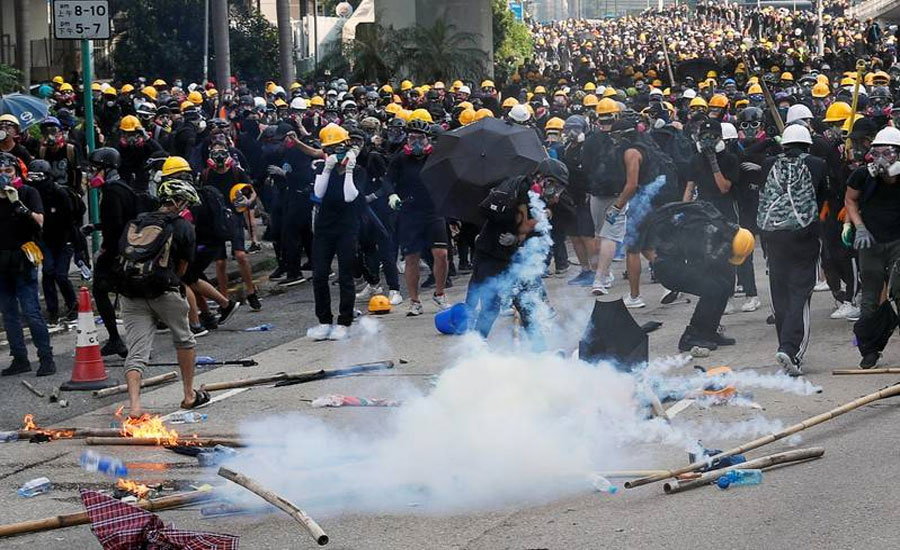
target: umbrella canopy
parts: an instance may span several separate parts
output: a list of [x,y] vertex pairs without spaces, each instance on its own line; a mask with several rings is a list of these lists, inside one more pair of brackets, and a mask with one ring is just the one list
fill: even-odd
[[722,69],[713,59],[705,58],[698,58],[685,61],[679,64],[675,70],[675,79],[682,82],[686,76],[692,76],[696,82],[704,81],[709,71],[715,71],[719,74],[722,74]]
[[535,131],[530,128],[493,118],[487,118],[444,134],[437,139],[434,150],[422,171],[422,178],[440,215],[476,223],[481,221],[478,206],[492,187],[507,177],[525,175],[533,171],[540,161],[548,156]]
[[586,362],[610,361],[618,370],[629,371],[635,366],[648,361],[649,354],[647,334],[635,321],[625,306],[623,301],[621,299],[611,302],[596,302],[590,319],[579,345],[579,358]]
[[15,93],[7,95],[0,96],[0,114],[11,114],[17,117],[19,121],[21,129],[25,129],[36,123],[40,122],[48,116],[49,108],[49,104],[45,101],[36,97],[19,93]]

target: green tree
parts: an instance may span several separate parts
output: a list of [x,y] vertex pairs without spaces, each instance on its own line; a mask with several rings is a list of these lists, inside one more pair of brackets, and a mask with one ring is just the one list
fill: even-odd
[[533,43],[530,31],[525,24],[517,20],[509,9],[507,0],[492,0],[494,70],[496,79],[503,81],[507,79],[526,59],[531,57],[533,53]]
[[439,18],[430,28],[419,25],[404,31],[402,71],[408,73],[415,81],[430,82],[443,79],[478,79],[483,73],[488,57],[477,45],[477,35],[473,33],[457,31],[455,26]]
[[19,89],[18,80],[19,76],[19,72],[11,66],[0,64],[0,94],[4,94],[13,92]]
[[254,10],[249,10],[244,7],[232,6],[232,12],[230,34],[230,44],[231,62],[234,70],[242,80],[246,80],[252,87],[261,88],[267,80],[276,80],[280,77],[279,54],[279,44],[277,27],[273,25],[262,15]]

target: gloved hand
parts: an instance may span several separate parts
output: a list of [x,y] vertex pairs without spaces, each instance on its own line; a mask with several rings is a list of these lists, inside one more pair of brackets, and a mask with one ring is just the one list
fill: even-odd
[[608,208],[605,214],[605,221],[611,225],[614,225],[618,219],[622,211],[612,203]]
[[402,203],[400,197],[396,194],[391,194],[388,198],[388,203],[391,209],[397,210],[401,207]]
[[270,175],[280,177],[285,177],[286,173],[284,169],[277,166],[271,165],[267,167],[267,173]]
[[357,162],[357,153],[355,149],[351,149],[346,155],[343,161],[346,171],[351,172],[355,169]]
[[325,161],[325,168],[324,166],[325,171],[330,171],[334,169],[338,162],[337,155],[328,155]]
[[841,235],[841,240],[845,247],[849,248],[853,246],[853,226],[849,221],[843,224]]
[[81,231],[82,235],[87,236],[85,237],[92,235],[93,231],[95,230],[95,226],[91,224],[87,224],[81,228]]
[[758,164],[750,162],[743,162],[740,166],[740,170],[748,172],[756,172],[761,171],[762,167]]
[[863,224],[858,225],[856,228],[856,233],[853,245],[853,249],[859,250],[869,248],[876,243],[875,242],[871,234]]
[[9,185],[3,189],[3,193],[5,197],[9,202],[14,204],[19,201],[19,197],[17,189]]
[[499,244],[504,247],[509,247],[514,246],[517,242],[516,234],[506,232],[508,233],[501,233],[498,238]]

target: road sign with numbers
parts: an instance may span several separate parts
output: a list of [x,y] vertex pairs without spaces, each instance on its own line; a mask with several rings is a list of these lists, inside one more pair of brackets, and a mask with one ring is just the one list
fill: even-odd
[[105,40],[110,38],[110,19],[109,0],[53,0],[53,15],[54,37],[63,40]]

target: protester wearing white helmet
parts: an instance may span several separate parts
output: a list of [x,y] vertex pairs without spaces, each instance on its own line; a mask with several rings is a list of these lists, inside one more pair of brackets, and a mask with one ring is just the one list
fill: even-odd
[[861,356],[860,367],[866,369],[875,367],[887,342],[880,321],[883,310],[879,308],[884,285],[889,283],[888,298],[896,303],[900,298],[900,287],[898,283],[900,260],[900,129],[887,127],[878,132],[868,153],[869,164],[854,171],[848,180],[845,198],[847,221],[844,225],[842,240],[848,246],[853,246],[858,252],[861,278],[860,319],[854,327],[856,338]]
[[531,116],[526,106],[521,104],[517,104],[511,108],[508,114],[509,119],[516,123],[521,124],[525,124],[530,120]]
[[722,131],[722,138],[726,143],[726,145],[734,142],[730,140],[736,140],[739,138],[738,133],[736,128],[733,124],[726,122],[721,123]]
[[784,152],[766,160],[764,185],[761,189],[757,220],[768,259],[770,287],[779,346],[774,358],[784,371],[793,376],[802,375],[801,363],[809,341],[809,304],[817,278],[819,247],[818,209],[826,197],[827,166],[823,159],[808,154],[813,141],[809,131],[803,124],[790,124],[783,130],[781,142]]
[[812,113],[808,107],[802,104],[795,104],[788,109],[786,117],[785,124],[789,125],[799,121],[803,121],[805,125],[808,125],[808,121],[814,118]]
[[297,111],[299,112],[306,111],[308,107],[308,104],[305,98],[299,97],[295,97],[290,104],[290,109],[293,111]]

